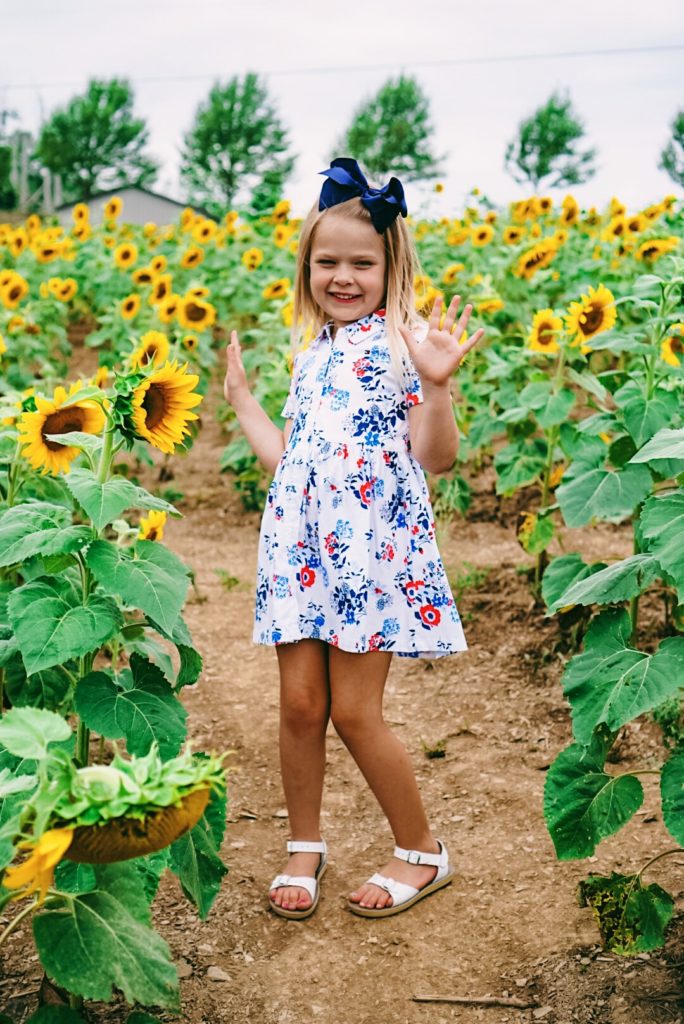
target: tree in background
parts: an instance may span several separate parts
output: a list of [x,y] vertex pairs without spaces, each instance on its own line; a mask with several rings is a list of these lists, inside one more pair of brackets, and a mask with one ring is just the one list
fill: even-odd
[[338,143],[333,156],[353,156],[371,177],[381,179],[392,173],[407,180],[423,180],[438,177],[442,172],[438,164],[445,156],[437,157],[431,148],[434,131],[430,118],[429,101],[416,79],[402,75],[396,80],[389,79],[372,98],[361,104],[354,114],[350,125]]
[[672,180],[684,187],[684,110],[677,113],[671,125],[672,136],[662,151],[658,167],[665,170]]
[[544,187],[562,187],[580,184],[593,176],[597,172],[593,163],[597,150],[591,149],[580,152],[577,145],[585,134],[584,127],[572,108],[569,98],[554,92],[547,102],[519,125],[517,138],[508,144],[505,154],[505,168],[518,183],[529,183],[536,192],[544,181]]
[[202,205],[219,214],[239,202],[250,203],[253,212],[259,213],[272,208],[282,195],[284,184],[294,165],[294,157],[290,154],[287,134],[270,99],[266,85],[256,74],[249,72],[242,77],[234,76],[224,86],[218,83],[211,89],[207,101],[198,107],[193,125],[185,137],[182,155],[181,176],[187,187],[190,201]]
[[6,109],[0,109],[0,210],[11,211],[17,206],[18,196],[11,179],[13,162],[13,151],[7,129],[9,121],[17,118],[16,112]]
[[60,175],[64,199],[68,201],[86,200],[99,191],[131,185],[146,185],[155,180],[158,165],[144,153],[149,134],[145,121],[133,117],[133,91],[126,80],[112,79],[108,81],[91,80],[84,95],[74,97],[65,108],[56,111],[42,127],[35,155],[52,173]]

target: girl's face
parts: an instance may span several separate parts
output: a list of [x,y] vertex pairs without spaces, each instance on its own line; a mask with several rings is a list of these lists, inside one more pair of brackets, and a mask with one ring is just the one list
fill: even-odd
[[386,263],[384,239],[370,224],[360,220],[327,212],[315,228],[310,255],[310,285],[313,298],[338,329],[366,316],[383,305],[385,293],[385,277]]

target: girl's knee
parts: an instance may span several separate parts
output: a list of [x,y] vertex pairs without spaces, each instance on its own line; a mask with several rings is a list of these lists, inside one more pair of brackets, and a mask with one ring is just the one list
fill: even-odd
[[302,695],[281,700],[280,713],[281,722],[289,731],[301,734],[309,734],[313,732],[325,732],[329,715],[327,703],[318,698],[312,699]]
[[358,706],[351,703],[337,703],[333,702],[330,714],[332,723],[339,736],[344,740],[382,728],[384,724],[381,714],[368,706]]

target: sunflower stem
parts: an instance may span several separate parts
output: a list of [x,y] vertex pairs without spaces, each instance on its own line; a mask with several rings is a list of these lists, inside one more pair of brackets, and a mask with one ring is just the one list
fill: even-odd
[[79,767],[86,767],[89,762],[89,749],[90,731],[79,718],[77,729],[77,735],[76,754],[75,761]]
[[97,482],[104,485],[109,476],[113,456],[114,440],[114,426],[110,423],[104,434],[103,443],[97,475]]

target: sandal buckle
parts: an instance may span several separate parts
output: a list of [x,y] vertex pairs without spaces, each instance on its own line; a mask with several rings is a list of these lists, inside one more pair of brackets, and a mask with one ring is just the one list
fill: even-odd
[[419,865],[421,862],[421,855],[419,851],[409,850],[406,858],[406,862],[413,865]]

